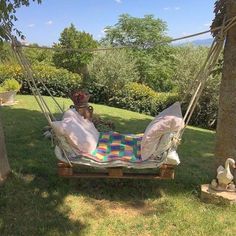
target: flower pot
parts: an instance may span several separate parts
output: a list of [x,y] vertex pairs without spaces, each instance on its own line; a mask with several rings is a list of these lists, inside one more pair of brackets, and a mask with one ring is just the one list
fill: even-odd
[[16,91],[7,91],[5,92],[0,92],[0,104],[7,104],[5,105],[10,104],[8,105],[13,104],[15,103],[15,101]]

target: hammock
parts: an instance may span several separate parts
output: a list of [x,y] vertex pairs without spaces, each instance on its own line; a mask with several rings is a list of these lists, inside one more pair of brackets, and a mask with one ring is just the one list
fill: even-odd
[[[217,62],[220,53],[224,45],[225,38],[228,30],[234,25],[236,24],[236,16],[228,20],[224,20],[223,25],[214,30],[216,33],[207,57],[199,72],[187,89],[186,96],[194,89],[194,92],[191,99],[185,114],[184,117],[185,126],[174,133],[167,150],[158,156],[153,155],[153,159],[143,162],[139,161],[129,162],[128,167],[133,167],[136,165],[143,165],[144,168],[150,166],[150,162],[155,164],[155,158],[161,158],[162,161],[156,166],[161,166],[160,174],[154,178],[173,178],[173,166],[171,165],[165,164],[166,157],[168,152],[173,149],[177,149],[184,131],[189,122],[193,112],[204,88],[207,79]],[[5,31],[11,41],[13,50],[22,68],[30,88],[38,104],[50,126],[52,126],[52,122],[56,120],[50,109],[41,94],[33,77],[33,71],[22,51],[22,46],[6,27]],[[75,157],[69,157],[62,140],[55,135],[55,140],[57,147],[56,151],[63,162],[59,164],[59,174],[66,176],[75,176],[72,168],[76,162]],[[134,176],[130,175],[124,175],[121,169],[109,169],[109,174],[102,174],[99,176],[96,174],[81,174],[76,176],[83,177],[109,177],[113,178],[117,177],[122,178],[129,178]],[[96,159],[91,158],[91,154],[88,155],[82,154],[80,160],[77,164],[100,167]],[[63,110],[45,85],[43,81],[40,81],[61,112],[63,112]],[[124,160],[115,160],[119,162],[114,166],[123,166],[119,163]],[[110,167],[108,162],[104,162],[103,167]],[[141,178],[147,177],[155,177],[147,175],[142,175]],[[95,157],[100,150],[96,150]],[[109,159],[111,157],[105,156]]]

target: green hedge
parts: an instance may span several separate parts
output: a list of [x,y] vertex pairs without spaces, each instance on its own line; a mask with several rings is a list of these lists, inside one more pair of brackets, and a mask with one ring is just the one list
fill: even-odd
[[[40,78],[54,96],[59,96],[63,97],[67,96],[70,91],[76,88],[80,87],[82,81],[80,76],[77,74],[69,72],[65,69],[58,69],[55,67],[48,65],[35,65],[33,67],[34,77],[38,88],[39,88],[42,95],[48,95],[48,93],[45,89],[40,81]],[[21,67],[18,65],[12,65],[0,64],[0,83],[7,79],[15,79],[22,84],[20,92],[22,94],[31,94],[31,92],[28,85],[24,75],[23,75]]]
[[125,108],[130,110],[155,116],[156,115],[164,109],[179,99],[178,94],[174,93],[158,93],[153,90],[149,87],[135,82],[131,82],[124,86],[123,90],[117,92],[117,93],[114,97],[110,99],[109,104],[110,105],[122,108]]

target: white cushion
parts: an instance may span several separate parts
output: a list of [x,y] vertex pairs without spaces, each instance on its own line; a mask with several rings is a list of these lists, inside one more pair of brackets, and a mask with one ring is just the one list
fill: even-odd
[[164,134],[176,132],[184,127],[184,123],[182,114],[180,104],[178,101],[171,106],[166,109],[160,113],[154,119],[148,126],[145,131],[143,138],[141,142],[141,156],[143,160],[147,160],[154,153],[157,148],[157,146],[159,143],[160,139]]
[[173,149],[174,150],[170,150],[168,153],[167,157],[165,161],[165,164],[176,165],[178,165],[180,162],[179,157],[177,152]]
[[169,149],[171,145],[171,141],[174,135],[174,133],[168,133],[170,132],[163,134],[160,138],[158,145],[156,145],[156,148],[153,154],[156,156],[159,156],[160,155]]
[[64,115],[62,121],[60,121],[52,122],[52,126],[55,133],[60,136],[63,136],[72,147],[75,150],[77,150],[78,154],[82,152],[89,153],[94,150],[95,150],[98,142],[99,137],[99,133],[92,122],[88,120],[83,118],[80,114],[73,109],[69,109]]

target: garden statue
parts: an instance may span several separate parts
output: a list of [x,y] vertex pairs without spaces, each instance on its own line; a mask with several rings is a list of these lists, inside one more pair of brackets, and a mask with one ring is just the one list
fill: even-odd
[[90,98],[90,94],[85,90],[81,89],[73,90],[70,97],[74,104],[72,107],[74,107],[78,113],[86,119],[87,119],[93,122],[96,128],[100,131],[107,132],[115,129],[114,123],[111,121],[102,119],[102,118],[97,115],[94,115],[93,112],[93,107],[88,104],[89,98]]
[[93,107],[91,106],[89,106],[88,101],[90,97],[90,95],[87,91],[78,89],[76,90],[75,90],[71,93],[70,97],[74,104],[74,107],[78,113],[86,119],[90,120],[90,121],[92,120],[93,112]]
[[236,168],[235,162],[232,158],[228,158],[225,162],[225,167],[221,166],[220,165],[217,169],[217,174],[216,179],[213,179],[210,185],[211,188],[217,191],[236,191],[236,189],[234,181],[234,177],[232,173],[231,172],[230,167]]

